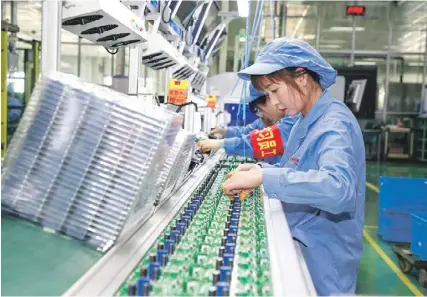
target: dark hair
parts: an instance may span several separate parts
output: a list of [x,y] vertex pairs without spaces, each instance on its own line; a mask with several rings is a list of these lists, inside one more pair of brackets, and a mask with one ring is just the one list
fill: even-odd
[[269,83],[276,83],[280,81],[284,81],[285,82],[293,87],[301,93],[301,91],[297,85],[293,78],[301,75],[307,73],[313,80],[315,82],[320,85],[320,77],[317,73],[305,68],[299,67],[289,67],[272,73],[267,75],[255,75],[251,76],[251,81],[256,90],[262,91]]
[[259,105],[265,105],[267,97],[264,95],[259,97],[253,101],[249,103],[249,108],[252,113],[256,114],[258,110],[257,107]]

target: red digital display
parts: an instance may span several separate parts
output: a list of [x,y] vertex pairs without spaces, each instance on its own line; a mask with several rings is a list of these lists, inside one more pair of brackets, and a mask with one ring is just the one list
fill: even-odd
[[366,11],[366,10],[365,6],[347,6],[346,15],[349,16],[364,16]]

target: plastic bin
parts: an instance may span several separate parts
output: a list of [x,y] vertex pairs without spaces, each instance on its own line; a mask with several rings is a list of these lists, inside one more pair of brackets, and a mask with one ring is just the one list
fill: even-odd
[[412,233],[412,228],[411,213],[427,213],[427,178],[421,178],[384,177],[380,177],[379,207],[378,226],[378,233],[384,240],[399,243],[411,243]]
[[411,243],[411,214],[406,212],[401,212],[396,210],[382,209],[380,212],[379,218],[378,233],[382,238],[384,240],[399,243]]
[[414,178],[392,177],[385,177],[381,176],[379,179],[380,188],[379,195],[379,209],[389,208],[393,208],[421,206],[427,207],[427,178]]
[[411,244],[411,249],[412,253],[420,257],[422,261],[427,261],[427,213],[421,213],[423,214],[416,213],[418,214],[411,214],[412,221]]

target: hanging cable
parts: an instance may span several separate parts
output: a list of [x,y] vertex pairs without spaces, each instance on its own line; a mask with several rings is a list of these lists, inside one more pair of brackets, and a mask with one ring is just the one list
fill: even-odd
[[[249,45],[249,49],[251,49],[253,45],[254,41],[255,38],[254,33],[258,31],[259,32],[261,27],[260,25],[263,18],[264,12],[264,0],[262,0],[260,5],[259,7],[257,4],[257,12],[255,16],[256,22],[253,23],[256,24],[256,25],[253,32],[251,32],[251,36],[253,37]],[[230,91],[230,96],[232,95],[237,87],[239,82],[239,78],[237,78],[235,83],[233,87],[231,93]],[[258,35],[258,44],[260,44],[260,32]],[[242,67],[244,64],[245,63],[242,63]],[[257,56],[256,54],[255,57]]]
[[[245,36],[245,62],[242,68],[242,69],[247,68],[248,61],[247,56],[249,44],[248,42],[250,31],[249,33],[250,23],[250,17],[251,1],[248,0],[248,7],[249,13],[246,21]],[[241,111],[242,103],[242,99],[245,100],[246,92],[246,85],[247,87],[246,80],[243,83],[243,96],[241,97],[240,104],[239,104],[237,117],[239,120],[239,118]],[[245,124],[245,117],[243,120],[244,123],[242,124]]]

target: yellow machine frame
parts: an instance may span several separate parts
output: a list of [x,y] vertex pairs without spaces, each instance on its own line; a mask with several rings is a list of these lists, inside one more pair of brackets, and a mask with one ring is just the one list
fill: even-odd
[[[31,41],[32,49],[25,49],[24,56],[25,83],[25,105],[27,105],[31,96],[31,94],[38,80],[39,76],[40,63],[39,59],[40,55],[40,42],[35,40]],[[23,41],[26,42],[28,41]]]
[[1,157],[3,157],[6,151],[7,147],[7,139],[8,135],[7,131],[8,111],[7,86],[8,61],[8,32],[4,31],[1,31]]

